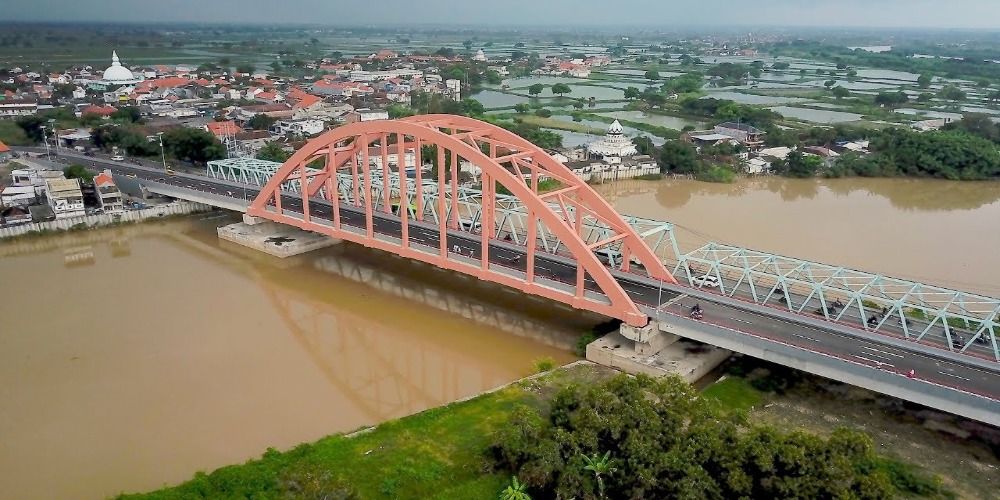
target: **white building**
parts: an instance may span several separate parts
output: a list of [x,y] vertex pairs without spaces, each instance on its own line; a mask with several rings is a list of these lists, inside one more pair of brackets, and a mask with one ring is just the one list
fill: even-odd
[[33,186],[28,185],[26,186],[9,186],[0,190],[0,206],[26,206],[34,204],[37,200],[37,193]]
[[461,101],[461,93],[462,81],[455,79],[449,79],[445,81],[445,85],[446,89],[453,99],[457,101]]
[[587,145],[588,154],[592,157],[612,158],[613,157],[630,157],[637,154],[637,150],[631,139],[624,135],[624,129],[618,120],[615,120],[609,128],[604,138],[598,140]]
[[108,170],[95,176],[94,183],[100,207],[106,213],[115,213],[124,211],[124,202],[122,194],[115,184]]
[[479,49],[476,54],[473,58],[474,61],[483,62],[489,61],[485,54],[483,50],[484,49]]
[[143,81],[143,78],[136,78],[130,70],[121,64],[116,52],[117,51],[113,51],[112,60],[112,65],[105,70],[101,79],[97,82],[104,85],[131,85]]
[[[398,145],[394,144],[386,147],[387,154],[386,159],[390,168],[398,168],[399,164],[399,149]],[[368,147],[369,164],[377,168],[382,168],[382,157],[381,146]],[[411,170],[416,168],[416,154],[414,148],[407,148],[403,155],[404,169]],[[364,160],[359,155],[359,162]]]
[[85,216],[83,197],[79,181],[78,179],[48,179],[46,182],[46,193],[49,206],[57,219]]
[[384,110],[376,110],[364,108],[360,108],[348,113],[347,113],[345,121],[349,123],[373,121],[376,120],[389,120],[388,112]]
[[325,130],[325,124],[322,120],[314,119],[302,119],[298,120],[280,121],[274,123],[273,130],[282,135],[289,134],[308,136],[321,133]]

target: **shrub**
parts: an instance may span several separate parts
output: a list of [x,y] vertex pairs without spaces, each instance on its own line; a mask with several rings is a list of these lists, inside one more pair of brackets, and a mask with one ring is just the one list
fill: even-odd
[[547,372],[553,369],[557,365],[554,359],[550,357],[545,357],[534,361],[534,367],[535,373],[542,373]]

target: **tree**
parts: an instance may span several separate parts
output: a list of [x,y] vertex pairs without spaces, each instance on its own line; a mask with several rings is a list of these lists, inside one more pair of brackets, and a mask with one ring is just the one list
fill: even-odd
[[109,116],[113,120],[128,123],[139,123],[141,120],[141,114],[139,108],[132,106],[129,106],[118,109]]
[[80,179],[85,184],[91,184],[93,181],[94,175],[82,165],[76,164],[65,167],[63,170],[64,177],[68,179]]
[[572,105],[574,108],[578,110],[583,109],[585,105],[583,101],[577,100],[575,100]]
[[904,104],[910,99],[906,94],[900,91],[901,92],[882,92],[876,95],[874,99],[874,103],[880,106],[892,108]]
[[638,153],[645,155],[652,155],[655,151],[655,147],[652,141],[649,137],[643,135],[633,138],[632,142],[636,147]]
[[552,112],[550,110],[543,108],[542,108],[535,111],[535,115],[544,118],[548,118],[552,116]]
[[518,481],[517,477],[513,476],[511,479],[511,484],[506,487],[501,493],[500,498],[502,500],[531,500],[531,498],[525,490],[526,490],[527,485]]
[[660,160],[661,171],[665,172],[669,171],[674,173],[685,174],[695,173],[696,167],[696,151],[693,145],[686,142],[678,141],[667,141],[661,149]]
[[498,85],[502,83],[502,78],[499,73],[493,70],[488,70],[485,74],[485,78],[486,82],[492,85]]
[[627,87],[624,91],[624,98],[630,100],[638,98],[640,95],[640,90],[635,87]]
[[247,125],[250,128],[254,130],[267,130],[275,123],[276,119],[263,113],[259,113],[254,115],[248,120]]
[[658,80],[660,77],[658,72],[654,70],[649,70],[644,73],[644,78],[648,80]]
[[258,159],[282,163],[286,161],[291,155],[291,153],[285,151],[279,143],[272,141],[265,144],[262,148],[258,150],[256,157]]
[[211,160],[220,159],[225,156],[225,148],[214,135],[204,130],[187,128],[177,128],[167,131],[163,136],[164,147],[176,158],[189,161],[196,164],[203,164]]
[[842,86],[837,86],[831,89],[832,94],[838,99],[841,99],[847,97],[851,94],[849,90]]
[[930,93],[925,92],[920,94],[919,94],[916,100],[921,103],[927,103],[932,101],[934,97],[934,95]]
[[858,75],[858,71],[853,69],[852,69],[847,72],[847,75],[848,79],[853,79],[857,77]]
[[467,51],[471,49],[473,45],[473,41],[471,40],[467,40],[463,42],[463,45]]
[[235,70],[236,72],[246,74],[250,74],[254,73],[254,66],[250,63],[241,63],[236,65]]
[[823,85],[829,89],[836,85],[837,81],[835,80],[829,80],[824,83],[825,84]]
[[786,70],[790,68],[790,63],[786,62],[780,62],[780,61],[772,64],[771,68],[774,70]]
[[928,74],[920,74],[917,80],[917,83],[920,88],[926,88],[930,87],[933,79],[932,75]]
[[531,96],[536,96],[540,94],[544,89],[544,85],[539,83],[535,83],[528,87],[528,94]]
[[796,150],[789,153],[785,161],[785,166],[786,174],[791,177],[804,178],[814,177],[819,169],[822,165],[822,160],[816,156],[806,156],[801,151]]
[[588,471],[593,473],[598,484],[598,494],[599,498],[604,498],[604,483],[601,475],[608,476],[617,470],[610,466],[610,450],[602,456],[600,456],[596,453],[592,456],[581,455],[585,463],[584,470]]
[[519,114],[523,114],[527,113],[530,109],[530,106],[525,103],[519,103],[514,106],[514,108],[515,112]]
[[557,95],[562,98],[564,94],[572,93],[572,88],[568,85],[564,83],[555,83],[551,88],[552,93]]
[[483,105],[477,100],[469,98],[461,100],[461,106],[462,114],[468,116],[479,116],[484,114],[485,110]]
[[938,96],[944,99],[951,101],[962,101],[966,99],[966,93],[959,88],[953,84],[946,85],[939,91]]

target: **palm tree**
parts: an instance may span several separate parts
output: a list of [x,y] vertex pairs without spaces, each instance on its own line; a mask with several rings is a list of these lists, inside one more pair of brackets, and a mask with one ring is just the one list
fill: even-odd
[[525,492],[527,484],[519,482],[516,476],[512,476],[511,480],[511,484],[506,487],[500,494],[500,500],[531,500],[531,497]]
[[594,473],[596,479],[598,484],[599,494],[599,498],[604,498],[604,484],[601,475],[609,475],[617,470],[610,466],[610,450],[600,457],[597,453],[590,457],[581,455],[587,465],[583,469]]

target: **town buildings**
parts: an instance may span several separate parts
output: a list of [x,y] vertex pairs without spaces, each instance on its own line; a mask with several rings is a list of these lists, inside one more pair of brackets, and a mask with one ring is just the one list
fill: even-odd
[[98,207],[106,213],[116,213],[124,211],[124,202],[122,193],[115,184],[108,170],[98,174],[94,179],[95,194],[98,201]]
[[57,220],[74,217],[85,216],[85,210],[83,196],[79,180],[77,179],[48,179],[45,181],[46,187],[46,194],[48,206]]

